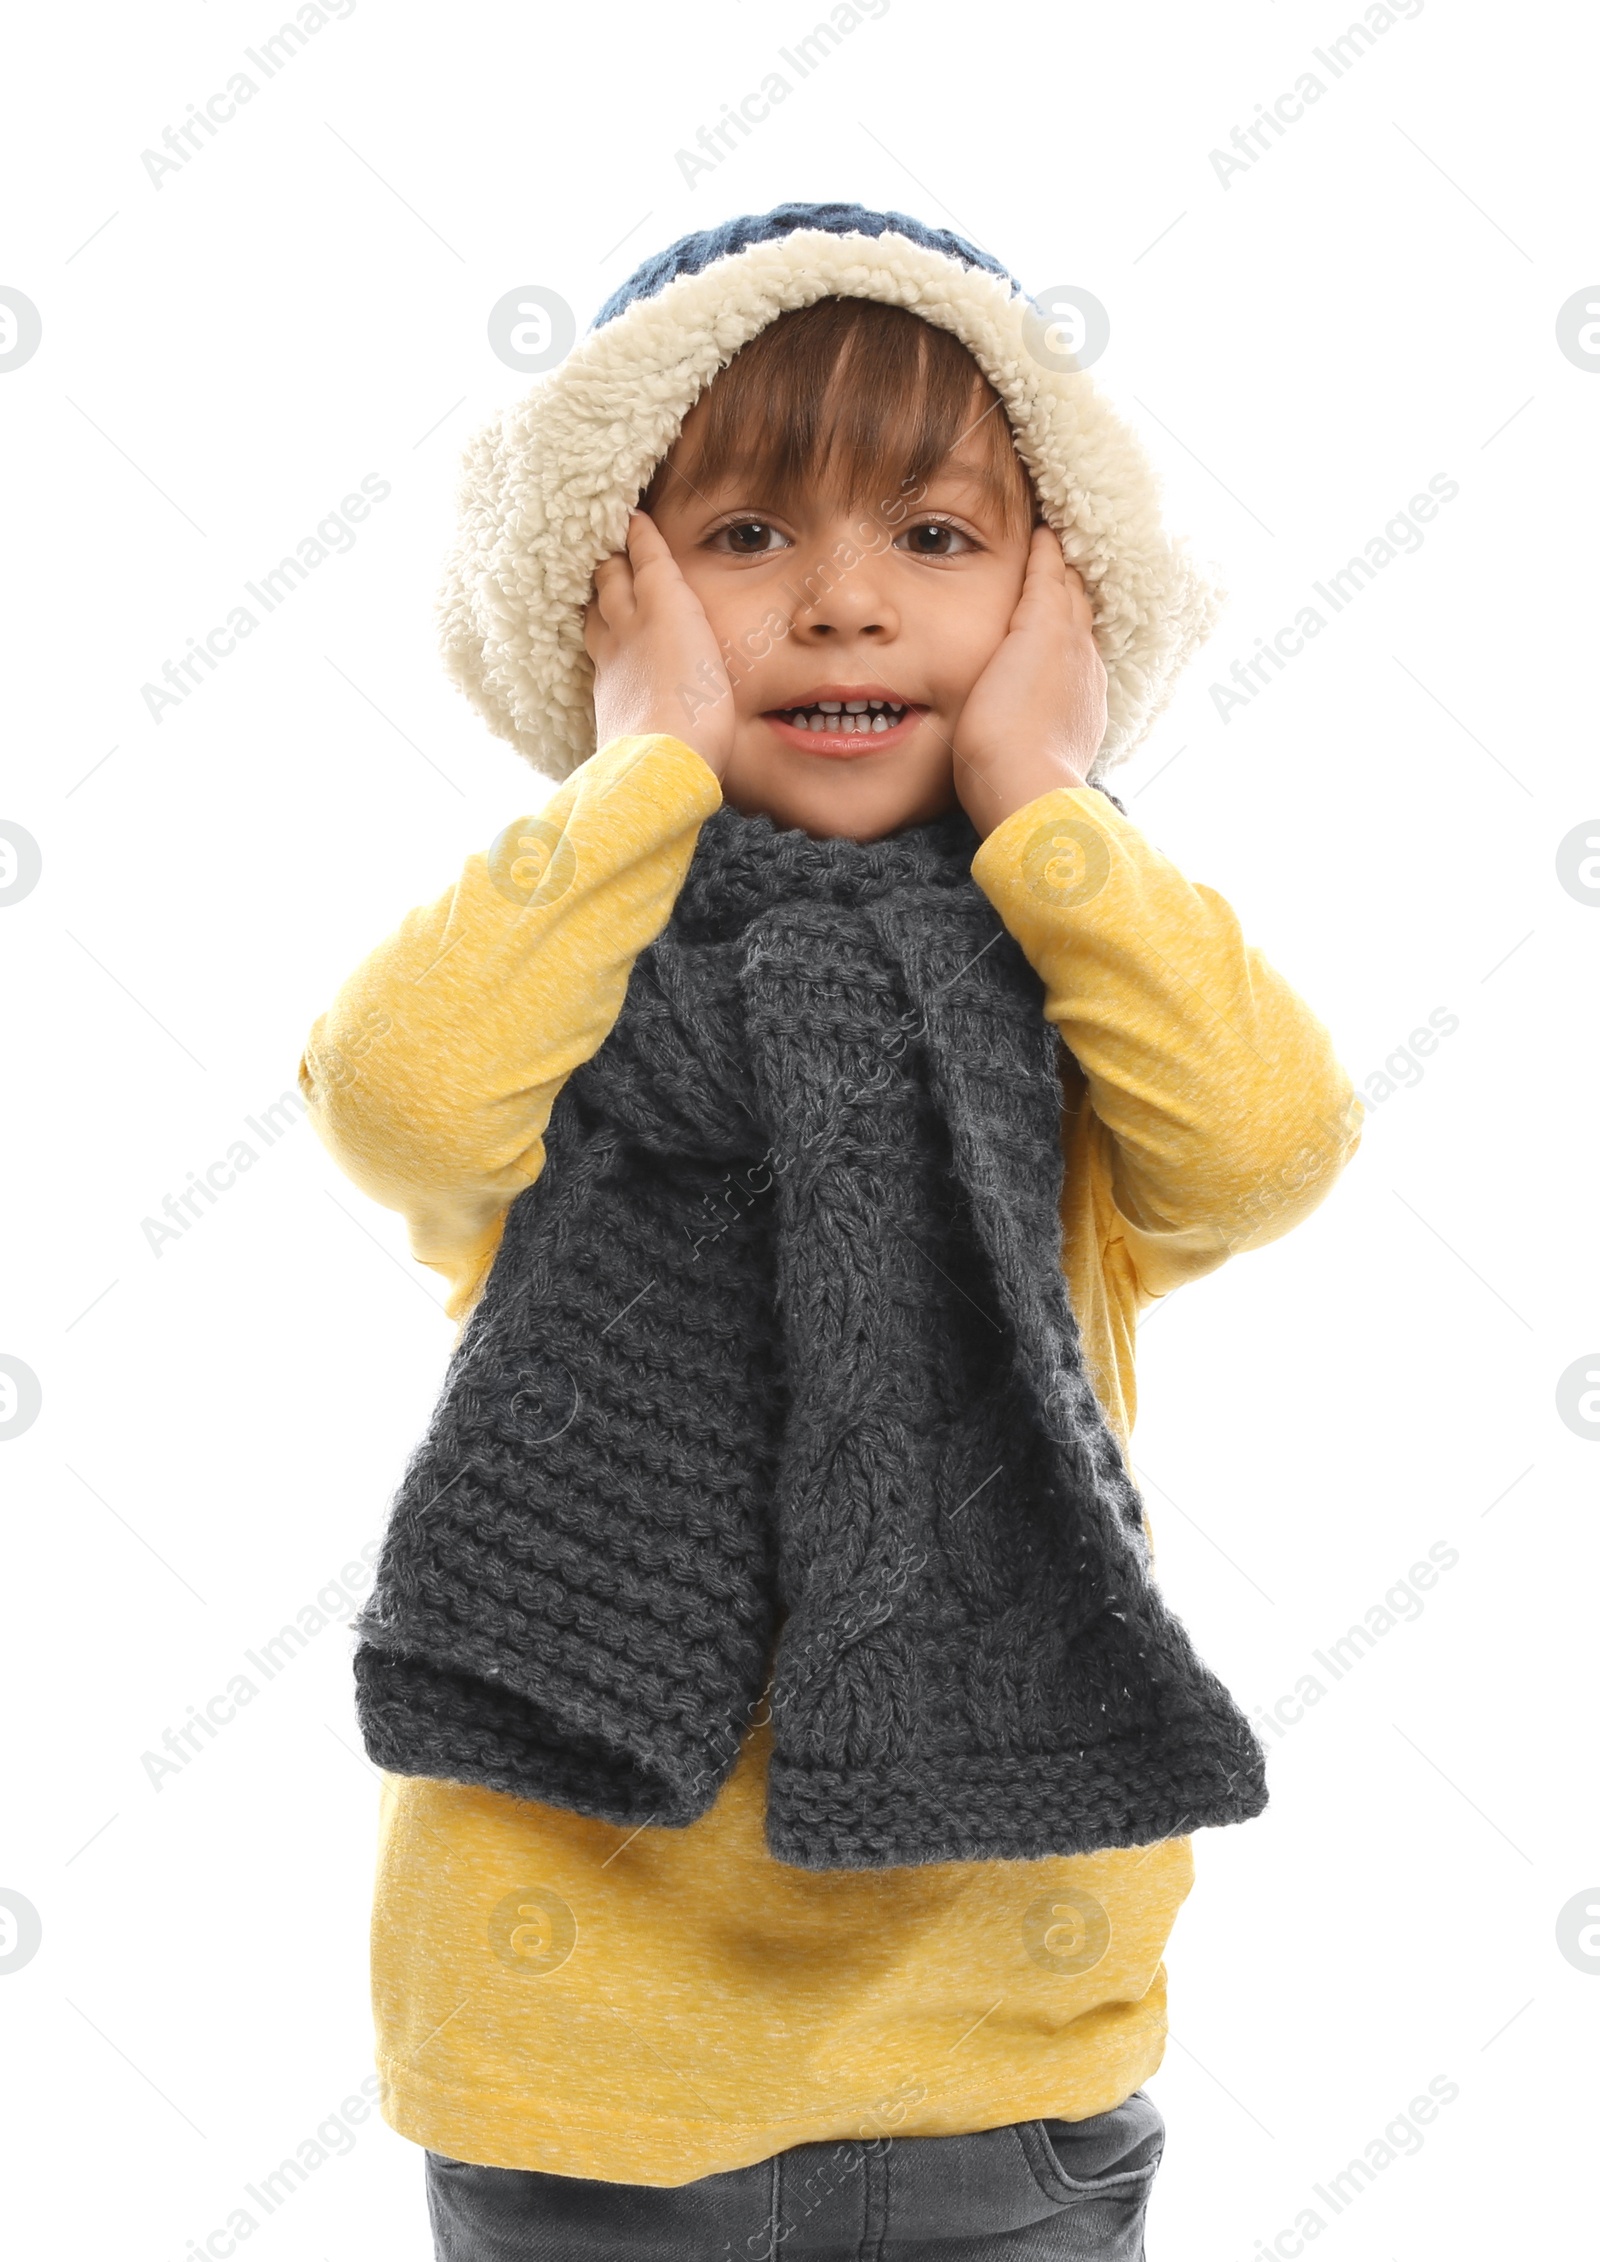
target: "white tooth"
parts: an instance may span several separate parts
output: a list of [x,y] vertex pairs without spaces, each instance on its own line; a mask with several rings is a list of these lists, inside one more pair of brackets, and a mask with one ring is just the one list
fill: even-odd
[[884,709],[885,701],[875,699],[868,702],[870,710],[875,713]]
[[824,714],[838,714],[841,710],[839,701],[819,701],[814,703]]
[[874,733],[883,733],[890,727],[881,713],[873,718],[871,728]]
[[825,730],[827,726],[824,716],[820,714],[813,714],[809,717],[808,724],[809,729],[815,732]]
[[870,702],[862,700],[845,702],[845,711],[850,714],[860,714],[866,712],[869,706]]

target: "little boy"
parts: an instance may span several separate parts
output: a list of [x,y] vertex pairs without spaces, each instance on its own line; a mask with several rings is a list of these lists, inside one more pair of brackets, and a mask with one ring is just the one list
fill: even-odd
[[423,2148],[436,2252],[454,2262],[532,2256],[1138,2256],[1163,2125],[1141,2086],[1162,2061],[1166,1938],[1193,1877],[1189,1830],[1247,1819],[1265,1803],[1260,1746],[1159,1595],[1128,1455],[1140,1310],[1308,1214],[1356,1147],[1361,1112],[1322,1025],[1241,934],[1227,903],[1162,857],[1099,782],[1145,732],[1211,617],[1210,593],[1160,525],[1149,466],[1085,377],[1046,348],[1020,287],[970,244],[898,214],[794,205],[673,245],[622,286],[568,362],[474,446],[443,609],[451,665],[489,721],[560,787],[370,956],[310,1033],[301,1080],[321,1137],[445,1279],[461,1332],[437,1411],[397,1497],[354,1660],[363,1739],[384,1773],[372,1980],[385,2118]]

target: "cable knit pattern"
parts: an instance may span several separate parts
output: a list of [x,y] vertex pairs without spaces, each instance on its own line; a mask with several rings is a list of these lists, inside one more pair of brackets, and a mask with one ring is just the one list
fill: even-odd
[[1097,1852],[1248,1818],[1266,1804],[1261,1748],[1153,1586],[1138,1495],[1089,1381],[1060,1261],[1060,1048],[1037,975],[970,873],[978,837],[961,809],[870,843],[809,835],[723,804],[706,819],[667,928],[636,960],[618,1023],[557,1097],[541,1176],[512,1206],[496,1260],[395,1501],[372,1595],[356,1623],[358,1712],[369,1757],[389,1771],[476,1784],[630,1825],[684,1826],[710,1807],[763,1696],[773,1717],[765,1834],[774,1857],[803,1869],[850,1869]]

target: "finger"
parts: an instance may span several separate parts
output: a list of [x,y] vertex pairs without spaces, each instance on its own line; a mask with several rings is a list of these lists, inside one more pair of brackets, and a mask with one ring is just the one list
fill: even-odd
[[594,576],[595,601],[601,618],[608,628],[616,629],[630,619],[635,608],[634,576],[631,562],[627,553],[618,553],[600,562]]
[[659,579],[678,578],[678,569],[670,548],[653,519],[643,511],[635,510],[630,518],[627,540],[629,557],[636,573],[641,576],[650,575]]
[[1047,549],[1036,534],[1024,587],[1025,598],[1031,593],[1058,607],[1064,604],[1068,624],[1081,649],[1084,662],[1103,686],[1106,672],[1094,638],[1094,610],[1081,569],[1066,559],[1057,537],[1051,534]]
[[1030,540],[1022,586],[1012,618],[1014,628],[1061,617],[1067,590],[1066,568],[1058,537],[1049,527],[1038,527]]
[[1079,567],[1064,560],[1064,582],[1074,623],[1085,631],[1092,631],[1094,619],[1093,607],[1084,575]]
[[1027,565],[1027,578],[1037,578],[1047,584],[1064,587],[1069,570],[1061,548],[1059,536],[1048,525],[1036,528],[1032,537]]

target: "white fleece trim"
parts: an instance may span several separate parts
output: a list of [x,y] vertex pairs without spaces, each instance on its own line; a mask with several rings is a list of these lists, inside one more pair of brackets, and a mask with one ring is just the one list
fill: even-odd
[[834,294],[903,306],[961,339],[1001,397],[1046,517],[1086,581],[1108,680],[1108,728],[1091,774],[1096,780],[1128,757],[1170,699],[1180,670],[1214,623],[1221,595],[1160,522],[1160,485],[1140,442],[1081,372],[1047,369],[1027,350],[1023,325],[1031,304],[996,277],[893,233],[875,237],[804,228],[716,260],[698,274],[681,276],[581,340],[564,364],[484,427],[463,453],[459,529],[437,605],[446,667],[492,727],[543,774],[559,782],[595,750],[591,665],[582,645],[582,615],[597,564],[622,546],[628,515],[710,378],[780,313]]

